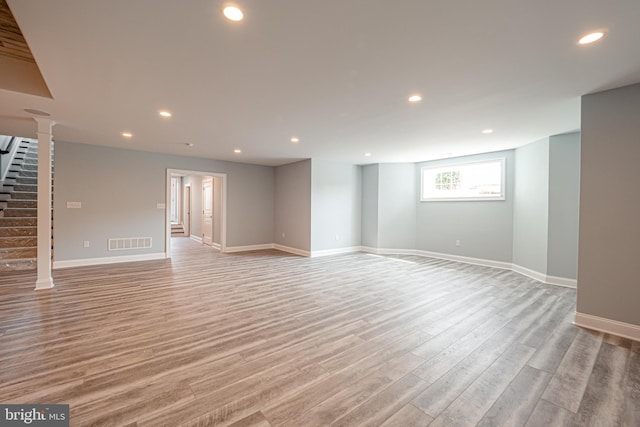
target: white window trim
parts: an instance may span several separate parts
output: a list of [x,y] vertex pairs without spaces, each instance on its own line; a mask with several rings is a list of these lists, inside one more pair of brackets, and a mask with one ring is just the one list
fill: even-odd
[[[420,188],[420,202],[427,202],[458,201],[502,201],[506,200],[506,160],[506,157],[496,158],[482,160],[454,163],[444,165],[421,167]],[[493,162],[500,162],[501,166],[501,193],[499,196],[477,197],[450,197],[428,198],[424,198],[424,176],[425,170],[429,170],[446,169],[450,167],[454,167],[472,164],[492,163]]]

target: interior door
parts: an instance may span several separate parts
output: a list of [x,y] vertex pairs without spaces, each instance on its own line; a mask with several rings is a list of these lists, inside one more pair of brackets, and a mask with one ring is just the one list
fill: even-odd
[[190,236],[191,224],[191,186],[186,186],[184,190],[184,210],[185,208],[184,217],[184,231],[186,237]]
[[171,208],[170,212],[171,212],[170,222],[173,224],[180,224],[179,203],[179,197],[180,177],[171,177],[171,196],[170,203]]
[[202,185],[203,195],[202,199],[203,203],[203,207],[202,240],[204,244],[211,245],[213,244],[213,178],[208,177],[203,180]]

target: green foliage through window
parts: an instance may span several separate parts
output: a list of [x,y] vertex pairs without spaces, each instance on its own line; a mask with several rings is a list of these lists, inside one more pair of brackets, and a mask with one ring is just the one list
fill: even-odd
[[505,158],[499,158],[486,160],[456,163],[444,166],[426,167],[421,168],[422,177],[421,201],[482,200],[505,200]]
[[448,172],[442,172],[437,174],[436,177],[435,188],[439,190],[454,190],[460,188],[460,171],[450,171]]

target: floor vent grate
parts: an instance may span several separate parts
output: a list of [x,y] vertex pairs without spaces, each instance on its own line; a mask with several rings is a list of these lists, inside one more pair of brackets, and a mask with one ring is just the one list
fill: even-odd
[[108,239],[108,251],[120,250],[141,249],[152,248],[152,237],[135,237],[133,238],[124,238]]

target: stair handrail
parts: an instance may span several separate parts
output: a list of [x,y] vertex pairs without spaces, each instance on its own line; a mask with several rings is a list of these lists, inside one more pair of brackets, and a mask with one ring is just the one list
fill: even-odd
[[9,153],[14,142],[15,138],[14,136],[3,136],[3,140],[6,141],[8,138],[8,143],[5,144],[4,142],[1,144],[5,146],[0,146],[0,155],[8,154]]
[[0,183],[3,183],[14,159],[16,153],[19,146],[19,144],[15,142],[19,139],[13,135],[10,140],[6,147],[0,150]]

